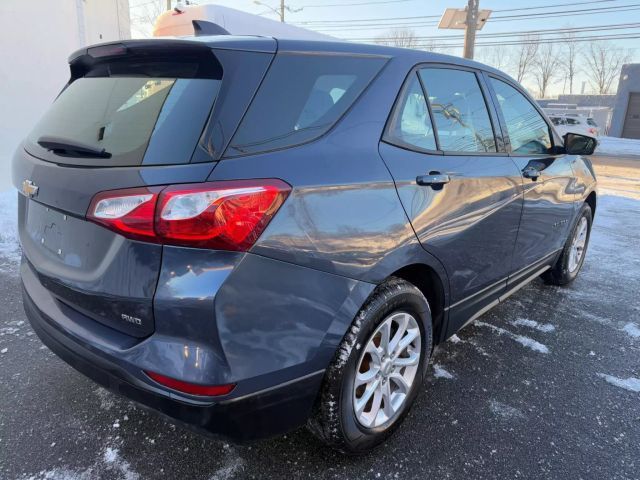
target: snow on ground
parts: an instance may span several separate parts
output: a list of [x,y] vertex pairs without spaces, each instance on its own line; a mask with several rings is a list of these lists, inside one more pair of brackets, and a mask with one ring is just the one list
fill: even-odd
[[545,354],[550,352],[547,346],[529,337],[521,335],[515,334],[505,329],[485,322],[479,321],[475,321],[473,325],[485,327],[489,328],[494,331],[500,335],[505,335],[524,346],[534,351]]
[[540,323],[529,319],[523,318],[517,318],[515,321],[511,322],[512,325],[517,326],[523,326],[547,333],[555,330],[555,326],[551,324],[545,323]]
[[605,379],[609,383],[615,386],[634,392],[640,392],[640,379],[638,378],[631,377],[624,379],[616,377],[611,375],[599,373],[598,376]]
[[489,403],[489,407],[492,413],[498,416],[509,419],[518,418],[524,418],[524,414],[519,410],[504,403],[492,399]]
[[640,156],[640,140],[602,136],[598,138],[598,145],[596,149],[596,154],[603,155],[636,155]]
[[229,480],[235,478],[237,474],[244,470],[245,466],[245,462],[238,454],[233,447],[226,443],[223,446],[225,452],[225,456],[223,465],[215,471],[209,480]]
[[640,338],[640,329],[636,324],[629,322],[621,329],[631,336],[635,338]]
[[48,470],[43,470],[35,474],[21,477],[21,480],[90,480],[104,478],[108,472],[117,478],[123,480],[140,480],[140,474],[134,471],[129,463],[121,457],[118,448],[107,446],[91,466],[81,469],[74,469],[66,466],[62,467],[58,467]]
[[449,372],[443,367],[441,365],[433,363],[433,367],[434,371],[434,375],[436,378],[453,379],[455,378],[454,375]]
[[17,224],[17,194],[15,190],[11,190],[0,192],[0,273],[13,273],[17,272],[18,267],[21,255],[18,239]]

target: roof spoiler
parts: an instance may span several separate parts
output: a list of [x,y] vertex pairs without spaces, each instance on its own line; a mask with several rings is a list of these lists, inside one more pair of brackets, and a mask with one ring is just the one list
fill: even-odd
[[217,24],[212,22],[201,20],[192,20],[194,31],[195,36],[224,35],[230,35],[230,32],[225,29]]

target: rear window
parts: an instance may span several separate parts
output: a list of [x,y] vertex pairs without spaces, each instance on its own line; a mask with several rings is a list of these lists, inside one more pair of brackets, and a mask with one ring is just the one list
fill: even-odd
[[329,130],[353,103],[386,62],[384,58],[335,55],[311,55],[282,53],[276,57],[263,83],[227,149],[225,156],[230,157],[267,151],[298,145],[317,138]]
[[[119,166],[158,165],[188,163],[210,113],[220,86],[220,80],[209,78],[172,78],[141,76],[117,76],[93,77],[89,76],[75,80],[62,92],[27,138],[27,150],[39,157],[65,164],[96,166]],[[50,151],[52,141],[61,148]]]

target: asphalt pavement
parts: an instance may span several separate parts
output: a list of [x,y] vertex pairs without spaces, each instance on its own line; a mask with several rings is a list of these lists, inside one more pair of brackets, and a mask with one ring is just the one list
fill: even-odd
[[581,276],[568,288],[549,287],[536,280],[437,349],[427,381],[408,418],[390,441],[366,457],[348,458],[328,450],[304,429],[273,440],[240,446],[195,434],[102,389],[65,364],[40,343],[23,314],[17,269],[10,261],[0,262],[0,479],[43,479],[64,480],[164,478],[168,479],[297,478],[332,479],[375,478],[468,479],[639,479],[640,469],[640,159],[621,162],[601,157],[593,159],[604,180],[590,246]]

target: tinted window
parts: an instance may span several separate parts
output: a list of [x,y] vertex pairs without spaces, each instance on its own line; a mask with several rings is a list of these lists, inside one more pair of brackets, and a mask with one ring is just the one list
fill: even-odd
[[572,118],[566,118],[566,123],[569,125],[579,125],[580,123],[580,121],[576,119]]
[[270,68],[265,79],[226,152],[226,157],[272,150],[300,144],[321,136],[342,116],[385,63],[386,59],[328,55],[278,54]]
[[526,154],[541,154],[548,153],[552,146],[549,128],[546,122],[525,96],[508,84],[499,80],[491,78],[491,82],[495,91],[501,109],[503,114],[513,153]]
[[201,134],[219,89],[220,80],[135,77],[94,77],[79,79],[70,84],[59,96],[28,137],[28,149],[37,155],[47,152],[38,145],[38,140],[44,137],[53,137],[70,144],[81,144],[110,153],[110,158],[60,157],[60,163],[99,166],[120,166],[188,163]]
[[594,127],[597,127],[597,123],[591,118],[587,118],[587,124]]
[[559,125],[563,125],[565,124],[564,119],[557,117],[552,117],[550,118],[553,124],[557,126]]
[[406,85],[398,103],[390,120],[385,137],[387,141],[401,145],[413,146],[429,150],[437,150],[433,129],[422,88],[418,79],[417,74],[414,73]]
[[496,152],[495,138],[483,94],[474,73],[460,70],[428,68],[419,71],[427,93],[433,114],[439,141],[439,150],[455,152]]

